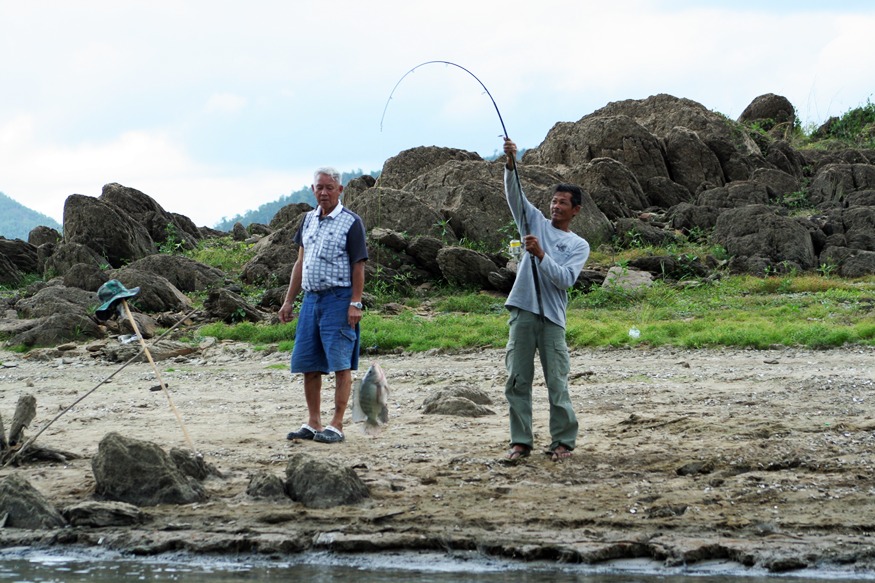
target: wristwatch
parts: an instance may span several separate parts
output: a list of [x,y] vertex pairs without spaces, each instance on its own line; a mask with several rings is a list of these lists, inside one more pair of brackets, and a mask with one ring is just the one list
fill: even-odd
[[360,310],[363,309],[363,304],[360,302],[350,302],[350,306],[357,308]]

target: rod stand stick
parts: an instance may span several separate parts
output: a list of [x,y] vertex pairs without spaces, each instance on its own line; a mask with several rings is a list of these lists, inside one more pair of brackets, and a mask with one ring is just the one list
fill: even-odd
[[159,382],[161,388],[167,399],[171,409],[175,415],[182,431],[186,442],[189,448],[196,454],[196,450],[186,428],[181,415],[176,407],[155,363],[128,305],[127,301],[123,298],[121,301],[127,317],[146,357],[152,367]]

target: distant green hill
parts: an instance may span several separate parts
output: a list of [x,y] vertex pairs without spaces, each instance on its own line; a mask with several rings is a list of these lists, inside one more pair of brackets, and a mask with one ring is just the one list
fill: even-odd
[[0,191],[0,234],[7,239],[20,239],[26,241],[31,230],[38,226],[47,226],[60,231],[62,227],[53,219],[26,207],[9,197],[4,193]]
[[[316,201],[309,186],[305,186],[300,189],[283,196],[276,201],[264,204],[254,210],[250,210],[243,214],[230,218],[223,217],[221,221],[213,227],[218,230],[227,232],[231,231],[235,223],[240,222],[244,227],[253,223],[268,224],[279,210],[285,206],[290,204],[303,202],[315,207]],[[359,169],[355,171],[341,173],[341,183],[345,186],[351,180],[364,174],[363,170]],[[371,171],[370,175],[375,178],[379,176],[380,171]]]

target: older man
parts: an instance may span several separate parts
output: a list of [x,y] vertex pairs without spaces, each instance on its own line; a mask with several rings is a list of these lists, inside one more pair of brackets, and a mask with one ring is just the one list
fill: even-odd
[[[309,419],[299,429],[288,434],[286,439],[309,439],[324,443],[338,443],[344,440],[343,419],[351,393],[352,371],[358,368],[360,334],[359,325],[362,315],[362,296],[364,285],[364,262],[368,259],[363,222],[359,216],[344,207],[339,201],[343,190],[338,171],[332,168],[320,168],[314,172],[314,184],[310,186],[317,200],[317,208],[307,214],[295,236],[295,242],[299,248],[285,300],[278,313],[281,322],[286,323],[295,319],[294,304],[300,292],[304,291],[291,361],[291,372],[304,374],[304,389]],[[321,398],[322,376],[334,372],[336,381],[334,411],[330,424],[323,426],[321,422]]]

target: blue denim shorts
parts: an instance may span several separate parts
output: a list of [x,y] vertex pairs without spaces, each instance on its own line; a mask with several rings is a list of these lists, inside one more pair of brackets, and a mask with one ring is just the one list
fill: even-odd
[[348,311],[352,292],[351,288],[333,288],[328,290],[317,292],[305,292],[297,323],[294,347],[291,358],[291,373],[318,372],[326,373],[347,370],[358,370],[360,340],[359,326],[351,327],[348,322]]

